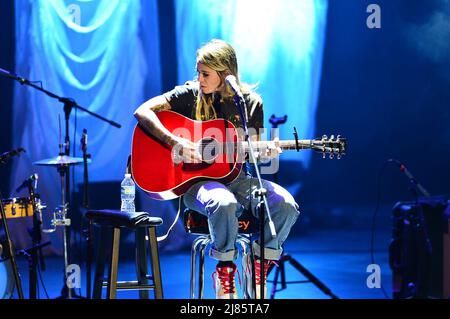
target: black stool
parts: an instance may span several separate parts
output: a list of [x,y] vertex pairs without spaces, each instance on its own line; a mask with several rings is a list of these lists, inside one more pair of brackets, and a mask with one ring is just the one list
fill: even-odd
[[[199,299],[203,299],[204,281],[204,261],[205,251],[208,245],[212,244],[212,240],[209,229],[207,217],[196,211],[187,208],[184,210],[183,221],[186,231],[191,234],[198,235],[198,237],[193,240],[191,251],[190,289],[190,298],[195,300],[196,276],[197,255],[199,255],[198,294]],[[245,210],[238,219],[239,223],[237,242],[241,247],[242,251],[242,257],[249,253],[253,264],[254,255],[251,243],[251,235],[258,233],[258,223],[256,218],[252,215],[251,211]],[[246,279],[242,281],[244,282],[243,289],[245,298],[249,299]],[[254,269],[251,269],[251,273],[254,274]],[[255,286],[253,277],[253,279],[253,289]],[[244,274],[245,269],[242,269]]]
[[[107,299],[116,299],[116,291],[124,289],[129,290],[139,290],[139,295],[140,299],[149,298],[148,290],[154,290],[154,295],[156,299],[162,299],[163,295],[161,275],[156,232],[156,226],[161,225],[163,221],[158,217],[151,217],[147,212],[139,212],[129,213],[113,210],[89,210],[85,215],[92,223],[100,228],[100,239],[96,261],[96,265],[93,294],[93,299],[101,299],[103,287],[107,286]],[[136,265],[137,281],[117,282],[118,269],[120,236],[122,228],[130,229],[135,231]],[[111,257],[109,261],[109,274],[106,281],[104,281],[104,270],[107,251],[111,251]],[[152,276],[148,275],[147,255],[146,242],[148,237],[151,259]],[[112,234],[112,243],[108,243],[108,234]]]

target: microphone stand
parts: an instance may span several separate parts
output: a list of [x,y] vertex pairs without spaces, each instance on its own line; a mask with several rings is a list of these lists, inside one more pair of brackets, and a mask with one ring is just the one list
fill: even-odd
[[234,100],[236,105],[237,105],[244,130],[245,135],[245,139],[247,142],[249,147],[250,159],[254,166],[257,177],[259,188],[255,192],[255,196],[259,196],[259,202],[256,208],[260,221],[260,257],[261,261],[260,274],[261,281],[260,292],[261,299],[264,299],[265,278],[264,269],[264,246],[265,238],[264,234],[265,224],[265,214],[266,212],[272,237],[276,238],[276,231],[271,216],[269,206],[267,200],[267,190],[263,186],[253,147],[249,134],[247,125],[248,123],[248,115],[246,103],[244,99],[239,97],[236,91],[235,93]]
[[[41,229],[42,219],[40,215],[40,208],[36,202],[36,198],[35,189],[33,186],[33,182],[29,182],[28,186],[30,197],[33,209],[33,226],[30,232],[32,240],[32,247],[23,251],[25,256],[29,257],[29,279],[30,283],[29,288],[29,299],[36,299],[37,295],[36,292],[38,283],[37,282],[37,267],[39,262],[42,270],[45,270],[45,265],[43,256],[41,248],[50,244],[49,240],[41,245],[42,236],[41,238]],[[31,255],[26,253],[31,252]]]
[[[64,105],[65,121],[65,150],[64,154],[68,156],[70,155],[69,121],[70,115],[73,108],[81,110],[109,124],[118,128],[121,128],[121,125],[113,121],[107,119],[77,104],[75,100],[71,98],[63,97],[59,96],[32,83],[28,80],[10,72],[0,68],[0,74],[7,77],[17,81],[23,85],[27,85],[36,89],[44,93],[52,98],[56,99]],[[69,206],[70,200],[70,170],[68,166],[61,168],[66,170],[65,174],[67,178],[66,177],[65,190],[67,206]],[[70,245],[70,230],[68,227],[64,227],[68,229],[65,233],[64,240],[65,245]],[[71,288],[66,288],[66,282],[64,282],[63,295],[65,294],[66,290]],[[69,292],[68,296],[71,297]],[[70,257],[67,258],[70,260]],[[70,218],[69,213],[68,216]]]
[[[17,81],[21,84],[30,86],[38,90],[59,101],[64,104],[64,111],[66,115],[66,141],[69,141],[68,122],[69,118],[72,108],[79,109],[89,114],[118,128],[121,128],[121,125],[113,121],[109,120],[104,117],[93,112],[77,104],[76,101],[70,98],[61,97],[32,83],[28,80],[17,75],[0,68],[0,74],[10,78]],[[67,145],[65,149],[69,149]]]
[[399,170],[409,179],[410,185],[409,189],[411,192],[414,199],[414,206],[416,209],[416,215],[412,224],[414,235],[418,238],[423,240],[423,244],[420,240],[412,241],[414,248],[417,252],[417,257],[419,261],[416,265],[417,276],[411,286],[412,298],[427,298],[428,280],[424,274],[429,274],[428,264],[424,263],[425,260],[430,260],[433,248],[426,226],[424,213],[420,198],[420,194],[425,198],[430,198],[431,196],[429,192],[421,185],[409,171],[403,163],[395,159],[391,159],[387,161],[395,162],[399,166]]
[[[92,241],[93,227],[91,220],[89,219],[87,229],[83,229],[83,233],[87,242],[86,274],[86,291],[87,299],[91,299],[91,270],[93,245]],[[83,178],[83,194],[82,207],[87,211],[89,208],[88,183],[88,159],[92,156],[89,154],[87,154],[87,131],[85,128],[83,131],[83,135],[80,141],[83,154],[84,171]]]

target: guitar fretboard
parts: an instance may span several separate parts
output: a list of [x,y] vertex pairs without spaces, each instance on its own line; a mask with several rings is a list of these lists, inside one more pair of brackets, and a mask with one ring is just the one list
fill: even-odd
[[[278,144],[281,149],[284,150],[296,150],[296,141],[294,140],[280,140]],[[299,149],[309,149],[313,145],[313,141],[311,140],[298,140],[298,145]],[[251,142],[254,149],[262,149],[267,148],[267,146],[270,141],[259,141],[255,142]],[[241,146],[243,147],[245,151],[248,151],[249,147],[248,143],[246,142],[241,142]]]

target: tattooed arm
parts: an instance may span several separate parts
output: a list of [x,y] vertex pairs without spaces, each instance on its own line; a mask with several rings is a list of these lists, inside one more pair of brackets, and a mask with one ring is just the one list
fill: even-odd
[[134,113],[134,115],[145,132],[150,134],[154,136],[161,141],[172,146],[177,145],[176,137],[170,132],[165,128],[156,115],[157,112],[165,110],[170,110],[171,107],[166,98],[162,95],[153,98],[147,101],[137,108],[137,109]]
[[189,140],[175,136],[170,131],[165,128],[156,115],[157,112],[171,109],[171,107],[167,100],[164,96],[160,95],[151,99],[144,103],[135,111],[134,115],[137,120],[146,133],[150,134],[158,139],[162,142],[173,147],[177,145],[184,162],[188,162],[201,163],[201,156],[196,145]]

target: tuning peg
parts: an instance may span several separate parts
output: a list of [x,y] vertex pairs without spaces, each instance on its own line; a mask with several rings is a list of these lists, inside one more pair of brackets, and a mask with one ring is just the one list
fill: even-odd
[[341,159],[341,155],[339,154],[338,153],[336,157],[339,161]]
[[326,157],[326,153],[322,153],[322,158],[325,159]]
[[322,135],[322,140],[326,140],[328,138],[327,135]]
[[333,140],[334,139],[334,135],[331,135],[330,138],[330,140]]
[[332,153],[330,153],[329,156],[330,159],[333,159],[334,158],[334,154]]

